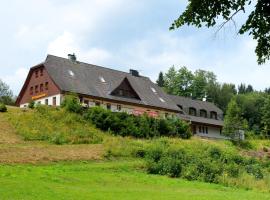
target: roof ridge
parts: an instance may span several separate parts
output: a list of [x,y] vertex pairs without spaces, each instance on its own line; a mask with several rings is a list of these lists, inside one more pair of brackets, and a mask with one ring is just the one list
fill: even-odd
[[[126,74],[132,76],[129,72],[125,72],[120,70],[114,69],[111,68],[98,65],[84,62],[80,61],[75,61],[81,64],[89,65],[92,66],[101,68],[106,69],[112,71],[114,71]],[[48,57],[49,56],[54,57],[68,61],[70,60],[67,58],[62,57],[53,55],[51,54],[47,54],[47,57]],[[136,78],[145,78],[150,79],[149,77],[140,75]],[[45,63],[47,61],[44,62],[42,63]],[[46,61],[47,60],[47,59],[46,57]]]

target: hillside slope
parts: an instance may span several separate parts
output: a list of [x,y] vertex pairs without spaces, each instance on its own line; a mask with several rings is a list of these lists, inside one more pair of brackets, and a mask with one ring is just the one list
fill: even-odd
[[[36,163],[53,161],[76,160],[91,160],[102,159],[103,153],[103,146],[100,144],[84,145],[59,145],[51,144],[45,141],[26,141],[23,137],[14,126],[14,123],[18,124],[20,122],[14,120],[18,120],[18,116],[22,115],[23,111],[17,108],[9,107],[9,113],[0,113],[0,163]],[[20,116],[23,118],[19,118],[21,124],[25,125],[23,119],[24,116]],[[31,123],[37,123],[33,119],[35,117],[34,115],[32,119]],[[12,124],[11,119],[14,122]]]

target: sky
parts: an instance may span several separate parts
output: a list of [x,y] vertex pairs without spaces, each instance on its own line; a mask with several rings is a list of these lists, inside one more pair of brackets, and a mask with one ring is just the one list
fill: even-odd
[[[131,69],[137,69],[141,74],[149,77],[155,82],[160,71],[166,72],[173,64],[178,70],[181,66],[185,66],[190,70],[194,71],[200,69],[211,71],[215,73],[219,82],[233,83],[237,85],[241,83],[251,84],[255,89],[260,90],[270,86],[270,62],[259,66],[256,61],[254,50],[257,42],[247,35],[238,35],[232,23],[227,24],[224,29],[216,33],[217,28],[198,28],[185,26],[173,31],[169,31],[170,24],[184,11],[187,0],[172,0],[168,1],[160,0],[78,0],[10,0],[1,2],[0,13],[0,24],[1,28],[0,35],[0,56],[1,60],[0,71],[0,79],[7,83],[17,96],[25,80],[30,67],[43,62],[48,54],[65,57],[70,53],[75,53],[79,61],[90,63],[124,71]],[[236,18],[238,29],[246,18],[247,14],[240,14]]]

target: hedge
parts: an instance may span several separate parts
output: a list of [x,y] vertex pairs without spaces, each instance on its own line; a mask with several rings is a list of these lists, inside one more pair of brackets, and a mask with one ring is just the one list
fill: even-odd
[[95,125],[98,128],[104,131],[110,131],[113,135],[128,136],[132,136],[138,138],[150,138],[164,136],[177,137],[185,139],[189,139],[192,135],[189,124],[177,118],[160,119],[148,117],[147,115],[137,116],[131,115],[124,112],[114,112],[104,109],[100,107],[94,107],[86,110],[83,114],[84,118]]

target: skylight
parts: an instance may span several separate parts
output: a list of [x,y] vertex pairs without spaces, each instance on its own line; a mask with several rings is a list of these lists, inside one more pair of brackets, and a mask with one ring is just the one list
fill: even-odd
[[158,92],[154,89],[156,88],[151,87],[151,90],[155,93],[156,93]]
[[159,97],[159,100],[164,103],[165,101],[163,98]]
[[69,75],[73,77],[74,76],[74,72],[70,70],[68,70]]
[[101,76],[99,78],[102,83],[105,83],[106,82],[104,78]]

